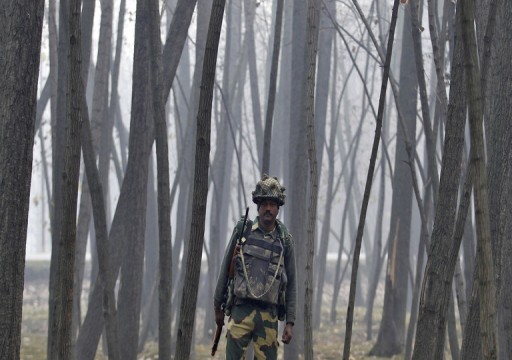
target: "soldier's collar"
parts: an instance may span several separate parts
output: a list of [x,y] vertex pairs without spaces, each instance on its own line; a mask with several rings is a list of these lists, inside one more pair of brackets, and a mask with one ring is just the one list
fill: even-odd
[[252,226],[251,231],[254,231],[258,229],[265,234],[272,234],[277,231],[278,226],[278,222],[276,220],[274,227],[271,231],[266,231],[262,228],[259,225],[259,217],[257,217]]

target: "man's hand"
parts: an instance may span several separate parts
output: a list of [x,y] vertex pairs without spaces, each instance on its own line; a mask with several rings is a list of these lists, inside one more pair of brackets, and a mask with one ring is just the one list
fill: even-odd
[[293,328],[293,324],[291,323],[287,323],[284,328],[282,338],[282,342],[285,344],[289,344],[292,338]]
[[224,319],[225,315],[223,311],[219,308],[214,308],[215,316],[215,321],[218,326],[224,326]]

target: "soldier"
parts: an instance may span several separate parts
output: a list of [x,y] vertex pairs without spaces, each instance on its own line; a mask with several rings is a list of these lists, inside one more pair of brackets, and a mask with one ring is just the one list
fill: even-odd
[[215,321],[221,328],[224,324],[224,316],[230,316],[227,329],[226,359],[243,359],[249,343],[253,340],[254,352],[256,359],[277,359],[277,351],[279,344],[277,339],[278,327],[278,320],[286,321],[281,340],[287,345],[291,340],[296,311],[296,274],[294,249],[292,238],[284,224],[277,217],[280,208],[285,202],[284,188],[275,177],[264,174],[252,194],[253,202],[257,205],[258,215],[254,221],[247,220],[245,226],[243,217],[236,225],[226,250],[215,292],[214,301]]

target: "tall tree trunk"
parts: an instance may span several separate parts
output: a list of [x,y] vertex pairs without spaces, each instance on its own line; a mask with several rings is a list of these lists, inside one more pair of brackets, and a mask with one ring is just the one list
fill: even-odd
[[165,116],[165,106],[162,77],[162,47],[161,42],[158,0],[149,1],[149,11],[150,27],[149,35],[150,39],[151,73],[153,112],[155,126],[158,179],[158,208],[159,250],[159,272],[160,276],[159,291],[159,348],[159,358],[165,360],[171,360],[171,305],[172,283],[172,247],[171,238],[169,168],[167,134],[167,126]]
[[81,109],[82,102],[81,57],[81,30],[80,26],[81,6],[80,0],[70,1],[68,18],[69,22],[68,53],[68,66],[70,70],[68,80],[68,92],[66,111],[67,123],[65,141],[64,164],[62,171],[62,190],[63,194],[62,201],[62,229],[58,235],[59,243],[57,244],[59,253],[57,271],[59,275],[56,285],[56,316],[58,329],[57,336],[56,359],[69,359],[72,355],[72,326],[74,267],[76,239],[76,223],[77,201],[80,166],[80,134],[82,118]]
[[365,223],[367,210],[374,172],[381,133],[382,125],[390,66],[398,11],[399,0],[395,0],[394,2],[388,38],[387,48],[379,102],[378,112],[376,122],[376,127],[368,171],[363,200],[355,243],[353,262],[352,267],[349,300],[347,312],[346,327],[343,355],[343,360],[348,360],[350,355],[350,351],[354,310],[354,304],[360,251]]
[[[417,332],[413,358],[427,358],[438,359],[443,356],[446,335],[447,315],[452,293],[452,282],[456,262],[447,256],[453,246],[453,233],[455,226],[458,195],[458,188],[460,181],[460,173],[452,169],[461,169],[464,144],[464,135],[465,119],[464,112],[466,103],[461,95],[463,91],[462,44],[457,32],[454,56],[452,64],[452,81],[450,91],[450,103],[446,128],[438,201],[435,212],[435,216],[431,242],[420,303]],[[455,251],[453,255],[457,255],[459,251]]]
[[[480,304],[479,300],[480,284],[478,278],[479,273],[478,268],[478,262],[475,262],[475,268],[473,274],[473,284],[468,315],[465,328],[463,330],[463,337],[461,349],[461,359],[473,360],[482,359],[482,342],[480,336]],[[477,248],[477,257],[479,252]]]
[[436,152],[436,141],[428,102],[423,59],[423,53],[421,41],[421,31],[419,9],[420,0],[411,0],[410,8],[411,12],[410,21],[411,19],[414,54],[421,106],[425,135],[426,148],[428,160],[429,176],[433,190],[434,206],[436,206],[439,189],[439,175],[437,167]]
[[[152,119],[153,114],[150,102],[150,75],[149,71],[150,65],[149,36],[150,32],[149,25],[151,19],[147,2],[137,1],[137,8],[135,48],[134,62],[132,100],[132,122],[130,128],[130,159],[132,159],[132,152],[136,152],[135,158],[138,162],[139,169],[137,172],[140,177],[137,183],[142,189],[138,195],[137,211],[132,215],[137,218],[130,224],[131,230],[125,236],[121,256],[120,285],[118,299],[118,306],[120,339],[124,344],[121,348],[121,359],[135,359],[137,355],[140,316],[144,245],[145,239],[144,235],[147,204],[147,191],[149,152],[154,139],[154,123]],[[140,126],[144,129],[141,140],[145,143],[137,150],[133,149],[134,144],[134,134],[135,126]]]
[[484,359],[494,359],[498,358],[496,331],[496,293],[490,227],[487,172],[485,160],[485,145],[483,131],[483,106],[480,79],[480,73],[478,65],[478,56],[474,26],[474,1],[468,1],[461,4],[462,28],[466,68],[466,78],[468,91],[469,117],[472,151],[471,163],[476,167],[473,179],[474,184],[475,216],[476,220],[478,257],[480,292],[479,298],[480,302],[480,321],[482,345],[482,352]]
[[120,346],[119,342],[117,314],[115,299],[114,284],[115,280],[111,275],[111,267],[110,254],[112,253],[108,239],[107,221],[105,207],[105,200],[98,170],[96,166],[96,156],[94,151],[86,101],[84,87],[81,90],[82,112],[83,120],[81,132],[81,138],[85,170],[87,175],[87,181],[90,185],[90,189],[92,208],[94,219],[98,265],[98,275],[104,286],[102,297],[102,305],[106,326],[106,338],[109,359],[116,360],[120,359]]
[[[73,336],[75,341],[80,326],[81,318],[81,302],[82,286],[84,274],[87,244],[91,215],[91,208],[90,191],[87,179],[84,173],[82,177],[82,182],[77,223],[77,233],[75,257],[75,271],[74,288],[75,294],[74,298],[73,323]],[[82,80],[84,88],[84,97],[87,88],[92,44],[92,32],[95,9],[95,1],[89,0],[83,2],[81,18],[82,61]]]
[[2,339],[0,347],[0,358],[13,359],[20,359],[22,310],[25,258],[32,164],[32,160],[37,99],[37,89],[44,7],[44,1],[29,1],[5,2],[0,13],[0,47],[2,51],[0,58],[0,73],[4,74],[0,90],[0,262],[2,266],[2,274],[0,278],[0,335]]
[[[274,118],[279,120],[273,121],[272,128],[272,132],[273,136],[270,140],[270,146],[272,150],[272,160],[269,166],[269,173],[275,176],[285,178],[288,173],[289,163],[287,155],[290,147],[289,128],[290,119],[291,83],[291,74],[292,70],[291,66],[280,66],[282,64],[291,64],[292,58],[293,46],[281,46],[281,50],[279,62],[279,70],[277,82],[278,85],[276,94],[274,114]],[[294,0],[284,0],[282,31],[281,44],[292,43],[292,34],[294,6],[293,4]],[[275,21],[279,20],[276,13]],[[264,131],[271,131],[266,129]]]
[[[216,150],[211,168],[211,178],[213,185],[213,191],[210,221],[210,232],[208,266],[208,287],[215,283],[222,258],[220,251],[225,248],[227,235],[224,230],[226,229],[227,211],[229,201],[231,173],[233,154],[233,149],[236,145],[233,130],[235,120],[238,116],[233,116],[233,111],[231,104],[235,104],[233,91],[235,86],[230,86],[231,83],[237,83],[239,79],[235,79],[238,73],[245,74],[244,70],[234,74],[231,69],[236,68],[235,63],[238,53],[235,43],[238,39],[233,35],[233,27],[239,25],[237,21],[233,21],[233,6],[239,7],[230,2],[226,10],[226,42],[224,56],[224,70],[222,76],[222,89],[219,89],[221,101],[220,119],[216,131],[217,135]],[[214,317],[208,316],[204,319],[205,325],[204,334],[209,340],[211,331],[215,329]],[[209,293],[213,293],[214,290],[212,286]]]
[[[291,88],[294,93],[289,104],[290,108],[290,126],[288,130],[290,144],[290,148],[296,150],[289,153],[289,172],[285,174],[285,183],[288,183],[288,190],[295,195],[289,199],[285,216],[286,222],[296,238],[306,239],[307,209],[302,205],[307,203],[308,171],[307,164],[304,160],[307,156],[306,129],[305,119],[303,111],[304,88],[305,84],[303,77],[292,74],[305,74],[305,51],[307,24],[307,2],[300,0],[293,0],[293,7],[291,75]],[[294,340],[285,349],[285,359],[297,359],[303,351],[304,337],[304,321],[303,317],[298,317],[294,327]],[[297,269],[305,269],[306,247],[306,242],[296,242],[296,263]],[[304,283],[299,281],[297,291],[297,309],[302,309],[304,305],[305,294]]]
[[512,132],[510,125],[510,102],[511,90],[509,85],[512,74],[510,63],[512,52],[510,33],[511,27],[506,17],[511,15],[512,6],[504,1],[495,0],[490,2],[490,10],[488,22],[488,28],[492,20],[492,14],[497,15],[494,36],[490,36],[488,29],[485,35],[485,44],[492,49],[489,73],[486,101],[487,109],[485,119],[488,156],[489,198],[490,219],[497,284],[497,294],[499,359],[512,359],[512,308],[510,301],[512,294],[512,265],[509,259],[512,255],[512,247],[509,235],[512,229],[512,178],[512,153],[509,145]]
[[[335,112],[336,86],[336,81],[331,81],[331,88],[332,93],[331,98],[331,123],[330,134],[327,149],[327,164],[328,168],[326,198],[324,210],[324,217],[321,234],[319,239],[318,262],[316,295],[313,312],[314,329],[319,329],[321,321],[321,313],[323,294],[323,287],[325,283],[325,275],[327,264],[327,255],[328,251],[331,227],[331,218],[334,199],[333,186],[334,188],[334,173],[335,155],[336,135],[338,124],[338,119]],[[334,66],[333,73],[333,78],[336,79],[336,66]],[[336,51],[334,51],[334,63],[336,63]]]
[[[139,9],[136,20],[134,66],[133,74],[132,115],[130,127],[129,157],[109,237],[112,248],[124,249],[122,254],[112,254],[112,278],[105,283],[114,285],[126,249],[130,246],[136,245],[140,246],[144,235],[148,175],[147,170],[149,154],[154,137],[153,123],[147,115],[148,108],[149,82],[148,67],[149,58],[147,42],[148,37],[145,25],[147,18],[147,13],[143,2],[138,2]],[[126,359],[136,356],[138,325],[138,309],[140,305],[140,291],[137,291],[135,282],[127,283],[128,278],[124,277],[124,284],[120,288],[118,305],[120,328],[119,336],[124,345],[121,349],[121,358]],[[77,343],[77,359],[93,359],[104,324],[104,320],[102,312],[102,296],[105,284],[97,281],[92,289],[87,313]],[[128,314],[132,316],[133,325],[127,325],[121,321],[122,314]],[[127,286],[133,288],[134,298],[126,297]],[[124,263],[125,271],[131,266]],[[142,253],[142,249],[133,249]],[[134,338],[128,339],[129,335]]]
[[[244,0],[245,20],[245,39],[249,71],[253,116],[252,114],[256,139],[263,139],[263,129],[259,91],[257,67],[256,60],[256,48],[254,32],[254,27],[256,8],[255,2],[250,0]],[[257,157],[259,164],[262,164],[263,148],[263,141],[256,141]]]
[[197,3],[197,25],[195,55],[195,64],[188,110],[186,131],[180,156],[184,162],[183,169],[181,173],[180,186],[180,197],[178,201],[182,206],[181,212],[184,214],[184,221],[180,221],[176,227],[176,232],[173,250],[174,257],[173,262],[175,266],[173,281],[175,283],[173,296],[177,298],[173,303],[174,314],[180,309],[180,295],[182,291],[184,282],[184,262],[179,258],[182,252],[182,259],[186,259],[188,249],[191,221],[191,215],[194,168],[195,144],[195,139],[197,123],[196,119],[198,111],[201,81],[206,39],[208,28],[208,21],[212,5],[212,0],[207,0]]
[[214,0],[210,20],[206,44],[201,85],[201,93],[197,118],[196,150],[192,208],[192,219],[189,248],[187,253],[185,275],[185,285],[182,297],[178,322],[176,359],[189,359],[193,332],[201,263],[202,246],[203,248],[206,207],[206,201],[208,189],[208,172],[210,145],[211,117],[212,104],[218,48],[225,4],[225,0]]
[[[412,31],[409,7],[405,8],[402,36],[402,50],[401,54],[399,102],[407,129],[405,134],[401,126],[397,122],[397,132],[395,161],[394,168],[391,216],[388,251],[388,259],[385,285],[384,306],[377,341],[369,354],[381,356],[390,356],[400,353],[403,349],[405,337],[405,317],[408,283],[407,275],[409,264],[409,256],[412,203],[413,191],[409,165],[403,160],[408,158],[405,140],[407,135],[411,142],[410,146],[415,147],[416,118],[417,114],[417,99],[418,83],[415,63],[409,58],[413,47]],[[395,254],[395,250],[400,251],[401,255]],[[390,280],[395,278],[395,282]]]
[[306,75],[304,98],[304,110],[306,121],[308,148],[309,178],[309,199],[307,229],[306,260],[305,268],[306,278],[305,284],[304,315],[304,359],[311,360],[314,358],[313,347],[313,327],[312,316],[313,294],[313,263],[315,248],[316,225],[318,192],[318,180],[319,176],[317,166],[318,159],[316,145],[316,136],[314,120],[315,104],[315,83],[316,77],[319,28],[319,24],[320,0],[308,0],[308,14],[307,21],[308,25],[306,41]]
[[59,240],[62,224],[62,174],[66,119],[66,101],[67,95],[66,90],[68,83],[68,75],[69,71],[67,61],[69,35],[68,14],[68,0],[63,0],[59,2],[59,32],[57,50],[58,73],[57,76],[57,97],[55,121],[52,125],[52,179],[53,187],[52,191],[53,197],[52,249],[50,265],[49,286],[48,319],[47,359],[57,358],[57,334],[58,328],[56,307],[57,303],[57,290],[56,286],[59,281],[58,267],[59,253]]
[[279,63],[279,57],[283,22],[284,4],[284,0],[277,0],[277,5],[275,19],[274,37],[273,42],[271,65],[268,92],[266,114],[264,128],[262,163],[262,174],[267,173],[268,175],[270,168],[270,152],[272,133],[272,128],[276,96],[276,91],[277,75]]

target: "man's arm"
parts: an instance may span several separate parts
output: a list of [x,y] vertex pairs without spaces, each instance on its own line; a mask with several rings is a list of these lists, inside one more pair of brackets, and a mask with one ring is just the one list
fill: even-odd
[[286,241],[289,241],[289,246],[286,247],[285,258],[285,265],[287,278],[286,297],[285,295],[286,303],[286,322],[292,326],[295,322],[296,316],[296,303],[297,293],[296,270],[296,265],[293,241],[290,234],[290,238]]

